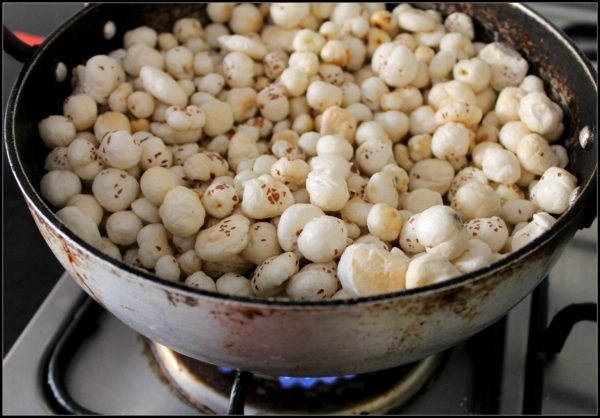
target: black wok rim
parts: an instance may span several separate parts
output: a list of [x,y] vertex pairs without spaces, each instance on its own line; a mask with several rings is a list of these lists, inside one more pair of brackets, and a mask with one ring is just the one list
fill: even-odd
[[[398,300],[416,296],[424,297],[441,290],[450,290],[476,281],[485,279],[522,262],[535,252],[548,245],[577,219],[585,207],[585,204],[593,194],[597,176],[597,163],[591,176],[584,185],[580,185],[581,191],[575,203],[558,218],[554,226],[532,242],[517,251],[513,252],[484,268],[436,284],[377,295],[346,299],[319,301],[305,301],[274,299],[261,299],[228,295],[192,288],[181,283],[168,281],[109,257],[74,234],[63,224],[34,188],[26,174],[16,148],[16,131],[14,113],[24,83],[41,54],[78,20],[93,12],[101,4],[94,4],[87,7],[69,19],[39,46],[30,60],[26,62],[12,90],[6,109],[4,131],[8,160],[19,187],[26,200],[49,224],[56,228],[74,244],[82,248],[98,259],[131,274],[155,284],[170,288],[174,288],[184,293],[229,302],[236,302],[254,307],[275,308],[324,308],[344,306],[355,306],[392,300]],[[556,36],[569,50],[572,56],[578,59],[583,73],[591,80],[597,96],[597,83],[594,69],[589,61],[578,48],[573,45],[563,32],[531,9],[521,4],[511,3],[511,6],[530,16]]]

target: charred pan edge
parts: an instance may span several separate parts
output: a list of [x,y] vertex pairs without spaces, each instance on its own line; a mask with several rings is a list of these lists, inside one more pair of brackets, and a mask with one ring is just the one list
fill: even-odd
[[[180,292],[189,296],[176,296],[179,301],[182,297],[187,301],[194,301],[199,296],[230,302],[235,302],[258,308],[266,307],[277,308],[320,308],[336,306],[354,306],[386,301],[392,299],[408,298],[416,295],[425,296],[443,290],[450,294],[460,286],[479,280],[488,279],[497,273],[514,267],[540,248],[546,246],[569,227],[571,223],[580,217],[588,200],[594,195],[597,173],[597,163],[593,173],[587,181],[579,198],[565,213],[561,215],[553,228],[523,248],[480,270],[466,274],[444,282],[419,288],[379,295],[345,300],[321,301],[289,301],[265,299],[257,299],[225,295],[204,291],[162,279],[113,259],[96,249],[79,238],[64,225],[44,201],[30,182],[16,149],[16,130],[14,114],[24,84],[39,58],[49,46],[68,31],[74,22],[86,16],[98,12],[103,4],[95,4],[87,7],[69,20],[41,44],[35,54],[22,71],[11,93],[6,112],[4,129],[8,160],[22,192],[30,204],[39,214],[38,219],[63,234],[71,244],[81,247],[103,262],[143,279]],[[597,85],[593,67],[580,51],[567,40],[563,33],[527,7],[519,4],[512,4],[512,6],[546,28],[568,49],[572,56],[577,57],[583,72],[589,79],[597,94]],[[456,5],[436,3],[435,7],[448,11],[456,10]],[[169,300],[174,297],[171,291]]]

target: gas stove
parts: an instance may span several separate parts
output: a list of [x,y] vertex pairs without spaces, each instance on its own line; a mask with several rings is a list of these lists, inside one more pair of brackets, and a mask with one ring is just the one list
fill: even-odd
[[[546,280],[505,317],[482,332],[451,349],[413,364],[365,375],[316,378],[297,378],[282,376],[258,376],[193,361],[138,335],[86,296],[72,278],[63,274],[3,361],[3,413],[8,414],[223,414],[227,412],[253,414],[467,414],[597,414],[597,408],[597,292],[597,225],[595,221],[591,228],[580,231],[570,243]],[[573,8],[554,3],[531,5],[561,28],[570,27],[572,37],[580,36],[589,23],[596,23],[595,9]],[[46,18],[37,34],[45,34],[66,18],[54,9],[55,22]],[[41,5],[39,9],[61,7],[71,13],[81,6],[65,5],[59,6]],[[581,41],[578,45],[584,50],[596,45]],[[29,213],[14,214],[16,220],[20,216],[30,218]]]

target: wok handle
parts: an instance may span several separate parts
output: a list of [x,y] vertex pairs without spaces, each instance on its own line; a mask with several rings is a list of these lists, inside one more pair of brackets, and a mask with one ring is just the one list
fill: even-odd
[[36,48],[35,46],[31,46],[22,41],[10,30],[3,24],[3,51],[5,52],[19,62],[23,63],[29,60],[33,54]]

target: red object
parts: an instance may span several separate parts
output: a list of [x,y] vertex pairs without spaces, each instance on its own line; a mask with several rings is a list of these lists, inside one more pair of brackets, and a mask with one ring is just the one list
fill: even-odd
[[34,46],[39,44],[43,42],[44,41],[44,37],[23,32],[15,31],[14,34],[22,41],[31,46]]

